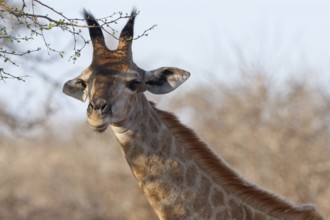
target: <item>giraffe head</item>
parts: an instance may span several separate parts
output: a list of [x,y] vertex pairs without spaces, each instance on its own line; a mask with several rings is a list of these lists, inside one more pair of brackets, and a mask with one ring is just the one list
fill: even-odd
[[92,14],[84,10],[83,15],[89,27],[89,31],[93,47],[93,59],[91,64],[77,77],[66,82],[63,88],[63,92],[68,95],[84,102],[89,98],[89,104],[87,110],[88,122],[91,128],[99,132],[105,131],[109,125],[119,123],[127,119],[138,106],[139,98],[143,92],[148,91],[155,94],[164,94],[172,91],[184,82],[190,75],[188,71],[173,67],[163,67],[150,71],[146,71],[140,68],[133,62],[132,55],[132,48],[134,21],[137,14],[135,9],[133,10],[128,21],[121,32],[117,50],[109,50],[106,46],[101,27]]

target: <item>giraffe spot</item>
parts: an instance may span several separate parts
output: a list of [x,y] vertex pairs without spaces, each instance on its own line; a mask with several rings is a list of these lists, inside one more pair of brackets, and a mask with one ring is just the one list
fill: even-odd
[[143,149],[139,147],[135,147],[134,149],[134,146],[127,156],[130,160],[131,161],[133,161],[135,163],[140,163],[140,160],[144,153],[144,150]]
[[[149,143],[150,139],[149,141],[150,136],[146,135],[141,135],[137,133],[135,136],[137,136],[132,138],[137,139],[141,139],[141,142],[144,143]],[[145,123],[141,123],[139,126],[141,131],[149,131],[149,130],[146,124]]]
[[150,144],[150,146],[149,147],[155,151],[159,150],[160,146],[162,145],[161,141],[156,138],[152,138]]
[[203,176],[202,175],[201,182],[201,191],[207,198],[210,192],[211,187],[211,183],[209,179],[207,177]]
[[167,184],[164,183],[162,184],[158,182],[159,183],[151,183],[144,186],[143,189],[144,192],[147,197],[152,205],[155,206],[159,204],[159,202],[160,202],[170,196],[171,187]]
[[146,156],[145,166],[149,167],[157,165],[161,163],[161,164],[163,163],[163,159],[156,154],[148,154],[150,155]]
[[195,193],[191,191],[187,191],[183,193],[183,200],[187,201],[187,203],[189,203],[194,200],[195,196],[196,193]]
[[148,156],[146,160],[144,165],[148,170],[148,175],[154,177],[154,178],[158,178],[160,176],[164,175],[166,172],[165,166],[166,160],[162,157],[158,155],[153,154],[153,155]]
[[142,164],[136,164],[130,168],[132,169],[134,175],[139,183],[140,182],[142,181],[140,180],[143,180],[147,174],[147,171],[144,165]]
[[186,185],[189,186],[194,186],[196,184],[198,175],[197,174],[197,169],[195,165],[193,164],[191,165],[189,165],[186,172]]
[[211,200],[214,207],[218,207],[223,206],[225,205],[224,194],[223,192],[217,189],[214,189],[213,194],[212,192]]
[[183,146],[184,145],[177,145],[175,146],[176,150],[176,156],[180,161],[184,161],[186,160],[185,155],[185,150]]
[[231,199],[228,203],[228,205],[230,208],[232,215],[233,218],[238,219],[244,219],[244,211],[242,207],[238,202],[237,204],[237,201],[233,199]]
[[231,219],[229,213],[228,214],[226,210],[220,210],[222,211],[218,211],[216,214],[216,218],[214,219],[219,220],[226,220]]
[[174,160],[169,160],[167,163],[167,168],[170,172],[170,176],[171,182],[172,185],[181,186],[183,186],[182,185],[184,181],[183,173],[183,169],[181,165],[178,161]]
[[157,120],[152,117],[150,117],[149,122],[149,129],[152,131],[158,131],[159,127],[158,123],[159,125],[159,122]]
[[204,191],[199,191],[197,194],[196,198],[194,199],[193,204],[194,211],[198,214],[200,219],[208,219],[211,217],[212,211],[211,205],[209,201],[208,200],[208,195],[203,192]]
[[201,182],[200,186],[197,190],[196,193],[196,197],[193,201],[193,207],[195,211],[198,214],[199,218],[197,219],[210,219],[210,218],[212,214],[212,207],[210,202],[208,198],[211,185],[209,180],[204,176],[201,176]]
[[172,140],[171,142],[171,137],[167,137],[165,138],[164,136],[164,139],[161,144],[160,147],[161,145],[160,151],[161,149],[162,154],[169,156],[170,156],[172,151],[173,145],[171,144]]
[[139,182],[143,179],[144,179],[147,174],[147,168],[144,164],[144,158],[142,150],[138,149],[135,149],[131,152],[130,153],[128,157],[130,157],[129,158],[131,169],[134,175],[138,181]]
[[177,204],[174,206],[174,212],[178,214],[176,215],[182,216],[182,217],[187,215],[187,210],[183,204],[181,203]]
[[187,219],[189,212],[185,206],[184,207],[183,203],[179,203],[177,204],[173,204],[165,205],[163,209],[165,210],[163,210],[165,214],[165,215],[163,219],[176,220],[178,220]]

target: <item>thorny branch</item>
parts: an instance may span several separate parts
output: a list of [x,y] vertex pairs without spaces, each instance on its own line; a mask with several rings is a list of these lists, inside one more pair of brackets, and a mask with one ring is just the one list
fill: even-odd
[[[50,44],[45,33],[55,29],[71,34],[73,39],[73,50],[72,55],[69,56],[69,60],[75,62],[81,54],[81,52],[89,42],[82,34],[82,28],[88,28],[83,19],[75,18],[70,18],[66,16],[61,12],[39,0],[32,0],[28,2],[25,0],[21,0],[20,5],[11,6],[3,0],[0,0],[0,22],[4,24],[0,26],[0,59],[17,67],[18,65],[15,61],[15,57],[21,57],[29,54],[38,52],[43,48],[47,49],[48,56],[51,53],[55,53],[64,58],[65,51],[57,49]],[[109,16],[97,19],[103,30],[114,38],[119,39],[115,36],[117,32],[112,26],[122,19],[129,18],[130,14],[119,12],[115,12]],[[17,52],[18,49],[17,44],[24,42],[29,42],[36,39],[41,39],[44,46]],[[0,68],[0,80],[11,78],[22,80],[22,76],[18,77],[5,71],[4,68]],[[156,27],[155,24],[137,36],[134,40],[138,39],[144,36],[148,36],[148,32]],[[29,32],[22,37],[18,30],[28,31]]]

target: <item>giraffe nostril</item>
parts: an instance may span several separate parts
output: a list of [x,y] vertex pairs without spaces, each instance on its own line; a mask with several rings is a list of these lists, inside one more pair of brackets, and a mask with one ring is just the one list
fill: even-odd
[[102,104],[101,108],[100,108],[102,113],[106,113],[109,109],[109,107],[108,103],[103,103],[105,104]]
[[87,112],[90,113],[93,111],[94,107],[94,105],[90,102],[87,108]]
[[107,113],[109,111],[110,107],[110,106],[107,101],[103,98],[93,98],[89,104],[88,106],[88,110],[89,112],[94,111],[100,111],[102,113]]

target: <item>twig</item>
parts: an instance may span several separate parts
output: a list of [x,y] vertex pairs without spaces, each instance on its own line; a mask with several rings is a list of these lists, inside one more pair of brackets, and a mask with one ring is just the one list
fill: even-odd
[[0,80],[6,81],[4,80],[9,79],[14,79],[25,82],[24,78],[29,77],[25,75],[26,76],[19,76],[13,75],[7,72],[4,72],[6,71],[2,68],[0,68]]
[[[92,28],[85,24],[84,19],[73,18],[69,18],[61,12],[39,0],[31,0],[31,6],[32,10],[28,12],[28,7],[25,0],[22,0],[22,5],[20,9],[16,7],[9,6],[8,4],[2,3],[0,5],[0,17],[4,22],[9,21],[15,29],[22,27],[28,29],[30,32],[30,36],[23,37],[8,33],[7,26],[0,28],[0,42],[4,41],[2,45],[8,45],[8,43],[18,43],[22,40],[27,41],[31,41],[38,37],[42,38],[44,45],[48,52],[48,56],[52,52],[56,53],[62,57],[64,56],[64,51],[55,50],[48,42],[44,32],[57,28],[72,35],[73,39],[73,54],[68,58],[74,62],[80,56],[81,52],[89,42],[82,34],[81,28]],[[112,15],[97,19],[100,24],[100,26],[103,30],[117,40],[119,39],[114,35],[118,32],[111,26],[116,23],[121,19],[129,18],[130,14],[124,14],[121,12],[114,12]],[[10,56],[14,55],[19,56],[23,56],[30,53],[39,51],[42,48],[38,48],[33,50],[28,50],[25,52],[18,53],[13,50],[10,50],[0,47],[0,58],[7,62],[7,61],[14,65],[17,65]],[[155,28],[157,25],[153,25],[142,33],[136,36],[133,40],[136,40],[144,36],[148,36],[148,32]],[[44,14],[38,14],[35,9],[38,6],[47,10]],[[105,28],[110,28],[111,32],[110,32]],[[56,16],[52,16],[53,13]]]

